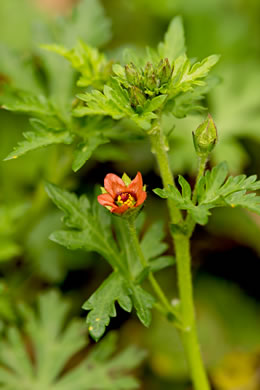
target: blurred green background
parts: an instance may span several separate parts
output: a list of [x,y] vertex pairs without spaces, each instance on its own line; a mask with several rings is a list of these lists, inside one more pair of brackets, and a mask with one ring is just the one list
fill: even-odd
[[[28,117],[0,110],[0,117],[0,318],[2,327],[19,322],[17,302],[33,303],[38,293],[49,287],[55,287],[73,301],[73,315],[83,315],[79,307],[110,271],[103,260],[93,253],[71,252],[48,240],[48,235],[60,225],[60,214],[51,206],[43,189],[43,180],[47,179],[72,189],[79,193],[85,192],[92,193],[94,185],[102,183],[106,172],[135,174],[139,169],[150,189],[160,186],[156,165],[147,143],[142,140],[129,144],[123,142],[95,153],[92,159],[75,175],[70,168],[70,147],[53,146],[30,153],[18,160],[2,162],[29,127]],[[182,15],[185,27],[189,57],[201,59],[213,53],[222,55],[215,72],[220,82],[207,97],[207,104],[218,128],[219,142],[212,156],[211,165],[226,159],[232,173],[260,174],[260,0],[102,0],[104,11],[108,18],[106,29],[107,35],[100,37],[98,45],[112,58],[120,58],[123,49],[130,46],[142,49],[147,45],[155,46],[162,38],[172,17]],[[213,388],[217,390],[260,390],[260,290],[259,286],[260,218],[241,210],[219,210],[213,214],[207,227],[197,229],[192,242],[195,293],[202,350]],[[62,22],[61,16],[71,13],[72,1],[60,1],[0,0],[0,102],[1,98],[1,84],[8,79],[27,90],[37,90],[38,82],[32,75],[40,60],[37,34],[52,30]],[[177,333],[173,335],[172,328],[155,312],[151,328],[145,330],[135,319],[118,310],[118,317],[112,321],[109,328],[118,330],[121,347],[132,343],[147,349],[148,357],[137,373],[142,381],[142,390],[169,389],[182,390],[189,389],[187,370]],[[200,115],[177,120],[171,141],[170,159],[174,173],[183,173],[192,183],[196,170],[196,161],[191,134],[201,120]],[[166,215],[165,204],[149,193],[146,210],[148,222]],[[94,0],[89,2],[89,13],[82,17],[82,30],[89,38],[94,27],[96,8]],[[171,298],[175,295],[175,273],[161,271],[159,278]],[[66,63],[61,63],[64,79],[58,80],[66,92]]]

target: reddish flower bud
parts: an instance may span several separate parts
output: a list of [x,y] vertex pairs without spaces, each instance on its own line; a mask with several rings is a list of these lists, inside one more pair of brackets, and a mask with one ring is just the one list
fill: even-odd
[[136,208],[142,204],[145,200],[147,196],[146,192],[143,189],[143,183],[142,176],[140,172],[138,172],[134,180],[132,180],[128,186],[121,178],[116,175],[111,173],[107,174],[104,180],[104,187],[107,192],[98,196],[98,202],[102,205],[108,208],[112,213],[121,214],[132,208]]

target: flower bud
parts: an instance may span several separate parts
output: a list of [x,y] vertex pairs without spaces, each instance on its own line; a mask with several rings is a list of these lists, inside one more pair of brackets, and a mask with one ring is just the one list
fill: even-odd
[[133,85],[130,89],[130,100],[131,104],[133,107],[142,106],[145,104],[146,100],[146,98],[142,91],[138,87],[134,86]]
[[151,62],[147,62],[144,69],[144,75],[147,80],[154,72],[153,66]]
[[154,90],[155,88],[160,86],[160,81],[157,76],[154,70],[153,65],[149,62],[147,62],[147,63],[144,70],[145,83],[145,87],[150,90]]
[[170,79],[172,74],[173,69],[170,64],[168,58],[164,58],[166,59],[161,60],[158,66],[157,73],[160,80],[161,84],[167,83]]
[[128,82],[133,85],[137,85],[138,83],[139,78],[137,70],[134,64],[132,63],[131,63],[127,65],[126,64],[125,69],[126,77]]
[[193,132],[193,140],[195,149],[197,154],[200,156],[204,155],[204,156],[209,154],[213,149],[216,143],[217,139],[217,130],[214,122],[210,114],[208,114],[208,118],[197,128],[195,132]]

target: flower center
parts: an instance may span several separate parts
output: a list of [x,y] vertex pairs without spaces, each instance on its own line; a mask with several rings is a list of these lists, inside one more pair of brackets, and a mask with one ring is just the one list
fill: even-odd
[[136,204],[136,200],[134,196],[129,193],[125,192],[118,195],[116,199],[116,202],[118,206],[126,205],[131,208]]

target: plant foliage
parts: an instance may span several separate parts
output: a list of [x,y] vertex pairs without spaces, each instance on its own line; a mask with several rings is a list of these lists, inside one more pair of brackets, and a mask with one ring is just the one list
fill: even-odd
[[21,312],[24,322],[24,334],[15,327],[10,327],[7,331],[7,339],[0,342],[1,346],[0,359],[1,363],[0,374],[0,380],[1,388],[5,390],[29,389],[60,390],[71,390],[110,389],[121,390],[122,388],[131,390],[138,387],[138,382],[131,376],[127,374],[144,359],[144,352],[131,347],[114,356],[116,339],[114,334],[109,335],[87,355],[85,351],[78,363],[70,364],[72,358],[86,347],[87,341],[83,323],[79,319],[68,322],[67,318],[70,305],[60,297],[56,291],[50,291],[41,295],[37,302],[37,312],[25,305],[21,306]]
[[[130,62],[125,66],[115,63],[112,70],[112,63],[96,48],[105,43],[103,36],[109,37],[109,24],[98,1],[92,0],[83,0],[78,6],[73,17],[60,24],[54,37],[50,25],[41,23],[36,35],[38,42],[44,43],[41,50],[37,48],[37,53],[42,59],[42,66],[48,80],[50,93],[46,93],[35,76],[36,70],[31,62],[29,70],[15,54],[4,51],[3,72],[7,77],[16,78],[16,69],[19,65],[22,83],[16,83],[20,88],[5,84],[5,94],[2,99],[3,107],[9,110],[25,113],[41,121],[41,127],[33,125],[31,130],[24,133],[26,140],[22,142],[8,155],[7,159],[15,158],[31,150],[48,145],[62,143],[75,145],[72,167],[74,171],[80,169],[100,145],[107,143],[116,138],[112,120],[108,129],[105,121],[102,125],[103,117],[110,117],[116,121],[126,118],[130,119],[140,128],[146,131],[150,129],[159,112],[169,112],[178,117],[183,117],[190,111],[204,109],[200,102],[211,87],[211,83],[207,78],[209,72],[218,60],[218,56],[211,56],[200,62],[193,63],[187,58],[183,28],[181,18],[177,17],[171,23],[163,41],[158,46],[157,50],[148,48],[144,60],[130,52],[125,56]],[[80,74],[77,84],[78,88],[87,88],[86,92],[77,93],[78,100],[72,100],[75,93],[73,86],[74,73],[73,68]],[[82,13],[87,11],[91,26],[96,21],[92,29],[83,30]],[[5,64],[11,55],[14,65],[10,72]],[[88,117],[82,132],[82,117]],[[59,67],[64,74],[56,77]],[[28,80],[27,84],[31,89],[25,85],[23,73]],[[71,65],[64,63],[64,58],[69,61]],[[65,84],[60,80],[66,80]]]
[[203,108],[198,103],[211,86],[207,82],[208,73],[218,60],[218,56],[214,55],[206,58],[202,62],[193,63],[187,58],[185,45],[184,34],[181,20],[178,16],[171,23],[165,37],[164,42],[160,43],[157,50],[148,48],[145,60],[137,57],[130,52],[126,57],[130,58],[131,62],[124,66],[117,64],[113,66],[114,75],[104,88],[103,92],[95,90],[77,96],[86,104],[75,109],[75,114],[79,116],[92,115],[107,115],[116,120],[126,117],[131,119],[139,126],[145,130],[149,130],[152,125],[152,120],[158,118],[158,111],[172,112],[177,117],[185,116],[190,111]]
[[[49,51],[39,48],[39,44],[45,43],[52,51],[57,51],[72,61],[73,68],[80,71],[83,61],[86,65],[83,70],[82,79],[79,84],[83,86],[100,83],[103,85],[106,69],[109,74],[110,65],[106,65],[105,56],[89,45],[98,46],[105,44],[111,36],[110,25],[98,0],[82,0],[75,9],[72,16],[62,19],[55,26],[52,21],[44,22],[39,19],[39,26],[34,32],[35,53],[39,58],[41,70],[47,80],[48,89],[40,82],[33,58],[22,59],[22,53],[16,52],[2,45],[0,49],[1,53],[0,68],[3,80],[3,93],[0,97],[2,108],[11,111],[23,113],[32,117],[30,130],[24,133],[25,141],[21,141],[15,149],[7,156],[7,160],[16,158],[32,150],[54,144],[71,144],[75,139],[75,160],[73,164],[73,169],[78,170],[92,154],[95,149],[106,142],[100,132],[96,135],[95,140],[89,141],[90,136],[87,132],[82,136],[72,116],[72,107],[75,94],[74,85],[75,72],[69,64],[61,57]],[[97,122],[91,119],[88,123],[92,129]],[[81,39],[75,50],[71,48]],[[64,45],[70,48],[64,50]]]
[[198,181],[197,191],[198,203],[194,204],[191,196],[192,194],[190,184],[181,176],[179,176],[179,183],[181,187],[181,192],[176,188],[170,185],[168,189],[155,189],[154,192],[159,196],[163,198],[169,198],[173,200],[180,209],[185,210],[191,215],[195,222],[203,225],[208,222],[208,217],[212,208],[229,206],[233,208],[236,207],[242,207],[256,213],[260,214],[260,197],[256,195],[255,191],[260,189],[260,181],[257,181],[256,175],[246,177],[246,175],[230,176],[228,178],[228,165],[224,162],[216,166],[210,171],[208,170],[205,175]]
[[[57,231],[51,234],[50,239],[70,249],[83,249],[87,251],[95,251],[108,261],[113,270],[112,274],[106,279],[98,289],[84,304],[83,308],[89,311],[87,318],[88,328],[92,337],[97,340],[102,336],[111,318],[116,315],[115,302],[118,302],[121,307],[128,312],[134,307],[140,320],[145,326],[149,326],[151,319],[150,311],[155,301],[152,295],[140,286],[145,277],[140,280],[139,276],[143,268],[133,252],[124,220],[116,222],[116,228],[119,239],[120,249],[112,236],[111,214],[95,201],[92,205],[84,194],[79,199],[76,195],[63,190],[52,184],[48,183],[46,187],[49,196],[60,209],[65,213],[64,222],[66,230]],[[174,263],[174,259],[169,256],[161,256],[168,247],[163,243],[164,233],[157,234],[163,224],[159,223],[153,226],[145,235],[141,243],[144,254],[148,261],[150,269],[159,270]],[[157,244],[152,251],[151,244],[155,242]]]

